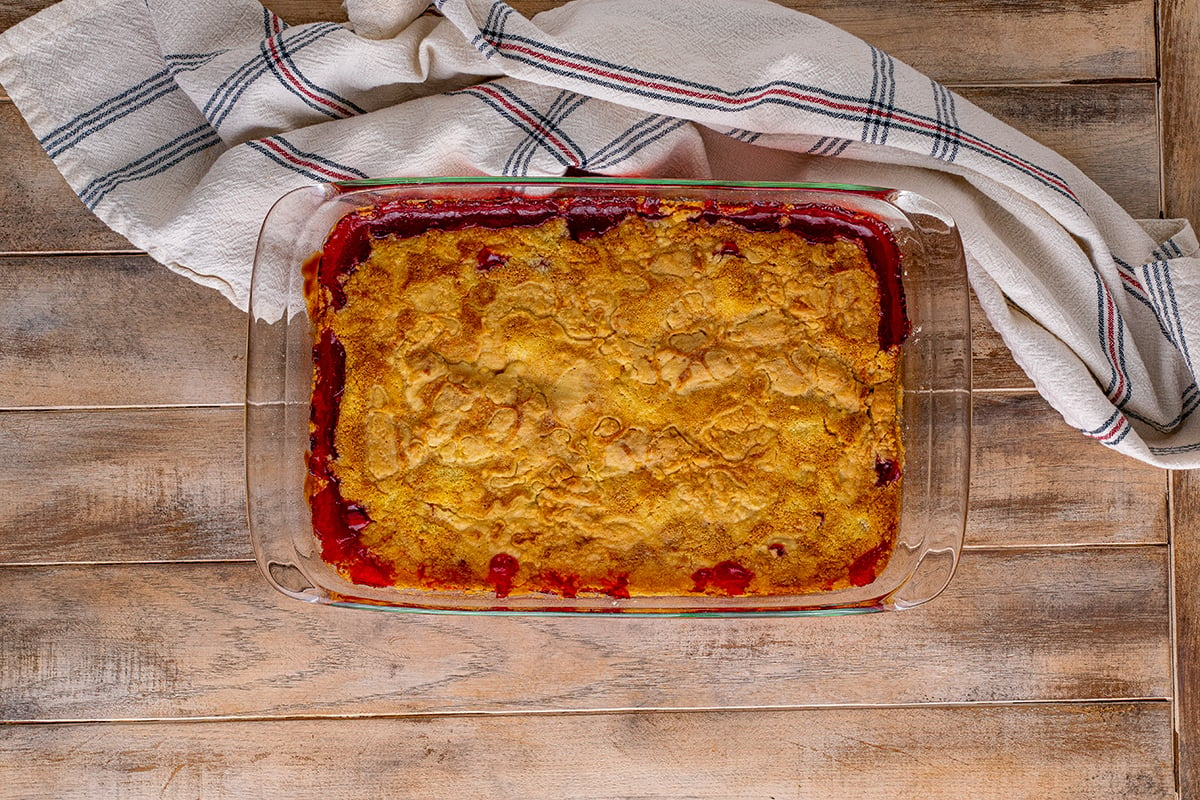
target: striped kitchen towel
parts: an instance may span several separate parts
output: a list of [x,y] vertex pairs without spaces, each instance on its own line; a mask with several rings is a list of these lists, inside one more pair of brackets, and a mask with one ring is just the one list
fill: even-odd
[[258,225],[275,198],[312,181],[409,175],[558,175],[570,168],[610,174],[703,178],[831,181],[908,188],[952,209],[964,238],[971,282],[986,314],[1044,397],[1082,433],[1135,458],[1164,467],[1200,467],[1200,398],[1192,348],[1200,359],[1200,264],[1196,239],[1186,222],[1136,222],[1072,164],[888,55],[821,21],[761,0],[578,0],[528,20],[498,0],[347,0],[350,23],[289,25],[252,0],[64,0],[0,35],[0,80],[71,186],[101,219],[170,268],[215,288],[244,309]]

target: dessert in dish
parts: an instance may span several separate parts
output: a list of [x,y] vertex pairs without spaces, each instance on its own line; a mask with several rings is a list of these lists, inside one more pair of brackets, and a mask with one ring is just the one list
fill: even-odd
[[372,586],[517,594],[636,596],[706,594],[793,595],[870,584],[889,562],[898,526],[902,464],[899,355],[907,331],[897,251],[887,226],[866,215],[831,206],[624,198],[503,197],[490,200],[398,200],[350,213],[339,222],[311,267],[305,290],[315,336],[308,494],[322,556],[352,582]]

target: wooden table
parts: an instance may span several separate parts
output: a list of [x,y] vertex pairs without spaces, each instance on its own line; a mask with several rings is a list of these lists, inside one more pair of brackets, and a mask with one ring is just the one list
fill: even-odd
[[[0,113],[0,556],[0,797],[349,797],[1122,798],[1200,797],[1195,738],[1200,731],[1200,477],[1154,469],[1116,455],[1065,426],[1030,387],[980,313],[975,320],[975,450],[968,543],[956,581],[940,599],[913,612],[841,619],[698,620],[430,618],[311,607],[276,594],[257,573],[246,532],[241,439],[245,317],[218,296],[160,268],[86,212],[40,149],[10,101]],[[1200,5],[1192,0],[907,0],[789,0],[893,53],[1070,157],[1137,216],[1200,216],[1198,169]],[[291,22],[341,18],[336,0],[276,0],[273,8]],[[2,0],[0,29],[37,11],[45,0]],[[527,0],[513,5],[529,14],[558,3]]]

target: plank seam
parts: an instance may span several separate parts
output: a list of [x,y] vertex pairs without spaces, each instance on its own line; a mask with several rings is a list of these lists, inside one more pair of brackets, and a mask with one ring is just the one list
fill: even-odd
[[13,251],[0,251],[0,258],[6,259],[27,258],[45,258],[94,257],[147,256],[146,251],[135,249],[96,250],[57,250]]
[[101,412],[124,411],[185,410],[228,409],[245,410],[245,402],[219,402],[215,403],[144,404],[96,405],[58,405],[36,406],[0,406],[0,414],[29,412],[48,413]]
[[802,704],[798,705],[662,707],[654,708],[618,707],[590,709],[416,712],[407,713],[302,715],[193,716],[95,719],[69,718],[38,720],[0,720],[0,726],[105,725],[204,724],[238,722],[286,722],[291,721],[405,719],[529,717],[563,717],[646,714],[705,714],[720,713],[737,714],[770,712],[781,713],[813,711],[904,710],[947,709],[983,710],[997,708],[1037,708],[1081,706],[1158,705],[1170,703],[1170,698],[1155,696],[1138,697],[1046,699],[1040,698],[1006,700],[879,704]]
[[1010,553],[1024,551],[1036,552],[1041,551],[1057,551],[1066,552],[1080,550],[1116,550],[1143,547],[1164,548],[1170,546],[1168,541],[1149,540],[1149,541],[1087,542],[1068,542],[1043,544],[1029,543],[975,545],[963,544],[962,552],[987,552]]
[[1182,776],[1182,760],[1181,737],[1182,717],[1180,705],[1180,696],[1181,692],[1177,627],[1176,566],[1176,546],[1175,519],[1176,509],[1174,480],[1177,470],[1169,470],[1167,477],[1167,510],[1166,529],[1168,546],[1167,567],[1168,639],[1170,654],[1169,666],[1172,691],[1171,707],[1173,771],[1176,796],[1181,796]]

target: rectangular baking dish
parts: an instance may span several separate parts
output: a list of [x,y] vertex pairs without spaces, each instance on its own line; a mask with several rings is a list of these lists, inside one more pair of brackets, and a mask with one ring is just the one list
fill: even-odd
[[[904,190],[822,184],[743,183],[599,178],[555,179],[429,178],[323,184],[298,189],[281,198],[264,221],[251,282],[247,369],[246,456],[249,527],[258,565],[271,584],[290,597],[323,604],[434,613],[527,614],[625,613],[683,615],[823,615],[906,609],[931,600],[950,582],[961,548],[967,508],[971,426],[969,305],[963,250],[951,216],[931,201]],[[321,249],[335,223],[347,213],[401,198],[490,199],[494,197],[549,194],[599,198],[634,197],[826,205],[870,215],[888,225],[900,251],[907,314],[912,327],[902,350],[904,470],[900,522],[894,554],[884,571],[866,586],[800,595],[639,597],[523,595],[502,598],[486,593],[381,588],[352,584],[322,559],[304,492],[312,374],[313,331],[305,305],[302,265]]]

